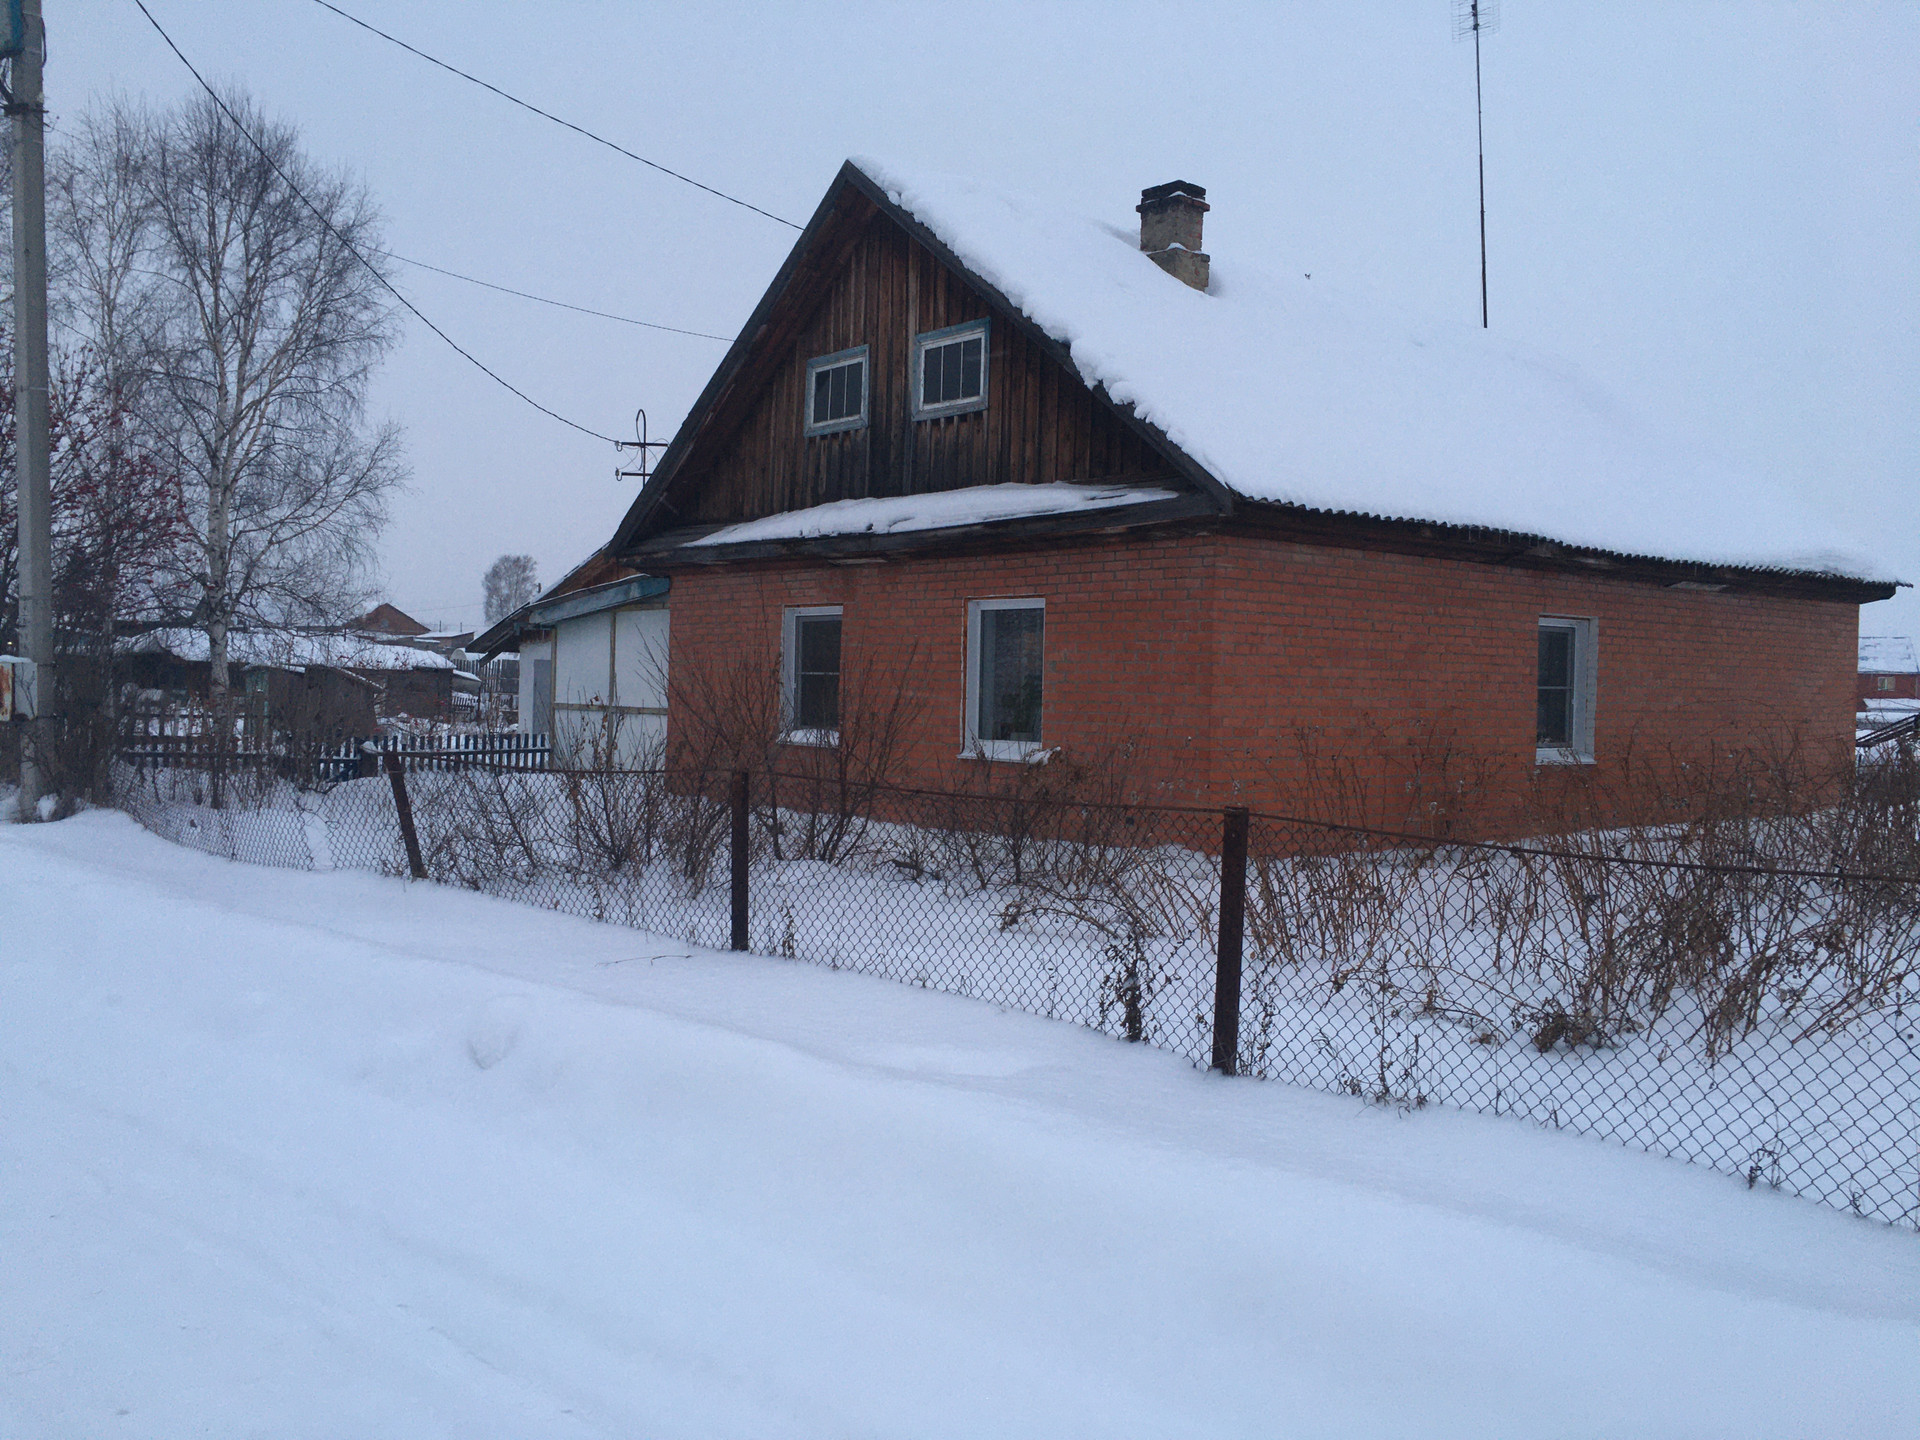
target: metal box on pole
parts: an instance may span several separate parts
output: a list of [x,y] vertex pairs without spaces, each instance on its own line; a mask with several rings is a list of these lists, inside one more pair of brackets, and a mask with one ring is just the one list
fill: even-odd
[[24,657],[0,656],[0,723],[36,719],[38,714],[38,671],[34,661]]

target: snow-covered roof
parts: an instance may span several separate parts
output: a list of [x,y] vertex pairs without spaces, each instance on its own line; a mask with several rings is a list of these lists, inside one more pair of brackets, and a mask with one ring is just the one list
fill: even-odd
[[1903,636],[1875,636],[1861,635],[1858,641],[1858,672],[1865,674],[1920,674],[1920,662],[1911,639]]
[[1070,514],[1178,498],[1177,492],[1162,489],[1064,484],[1004,484],[917,495],[837,501],[728,526],[690,543],[703,546],[869,533],[882,534],[941,529],[1006,520]]
[[1892,578],[1876,557],[1800,499],[1791,476],[1735,473],[1698,443],[1658,433],[1572,364],[1467,326],[1396,314],[1299,273],[1274,274],[1229,253],[1214,253],[1209,291],[1194,291],[1142,255],[1131,213],[1098,219],[966,180],[858,158],[852,164],[1050,337],[1069,346],[1080,375],[1154,424],[1221,483],[1247,499],[1371,517],[1493,528],[1626,555],[1877,579]]
[[[453,661],[434,651],[401,644],[382,643],[362,635],[333,632],[278,631],[232,631],[228,637],[228,657],[231,664],[296,668],[312,665],[354,670],[454,670]],[[121,643],[128,654],[166,654],[183,661],[204,662],[209,659],[209,643],[204,631],[188,628],[166,628],[146,632]]]

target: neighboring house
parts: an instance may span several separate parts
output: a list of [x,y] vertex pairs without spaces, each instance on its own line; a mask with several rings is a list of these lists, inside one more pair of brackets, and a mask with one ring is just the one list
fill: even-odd
[[388,685],[382,716],[441,722],[473,717],[483,683],[471,668],[463,648],[474,638],[472,632],[436,632],[387,602],[346,623],[345,630],[351,635],[389,645],[400,645],[436,653],[451,662],[448,671],[426,666],[415,670]]
[[1861,708],[1868,708],[1876,702],[1891,700],[1920,699],[1920,661],[1913,643],[1908,637],[1861,635],[1858,641],[1858,694]]
[[365,614],[348,621],[345,628],[350,631],[406,639],[428,636],[429,628],[390,603],[383,602]]
[[[228,636],[229,685],[245,694],[248,722],[274,732],[327,737],[373,734],[379,718],[450,716],[458,670],[449,657],[410,645],[383,643],[355,633],[292,630],[267,632],[233,631]],[[127,678],[141,688],[182,700],[201,700],[208,694],[209,648],[204,630],[160,627],[121,641]]]
[[[1795,733],[1838,762],[1851,755],[1858,606],[1894,591],[1869,562],[1808,565],[1809,523],[1783,491],[1752,477],[1703,478],[1695,461],[1667,455],[1575,370],[1484,336],[1380,317],[1310,278],[1206,257],[1204,190],[1179,182],[1142,192],[1138,244],[1109,225],[968,184],[847,163],[597,562],[626,576],[581,589],[578,604],[622,604],[654,584],[646,603],[671,607],[672,737],[697,744],[692,697],[728,667],[777,672],[790,757],[843,742],[859,708],[900,702],[899,778],[937,784],[960,766],[1127,753],[1130,781],[1148,793],[1294,809],[1335,769],[1380,818],[1404,820],[1470,771],[1484,795],[1619,774],[1628,753],[1674,756]],[[550,592],[519,623],[551,625],[555,694],[625,700],[618,627],[582,627],[576,683],[564,596]]]
[[518,654],[518,727],[522,733],[551,735],[556,766],[580,766],[608,759],[630,765],[653,758],[664,745],[667,721],[668,618],[665,581],[640,574],[597,553],[548,590],[474,639],[469,650],[487,660],[505,650]]

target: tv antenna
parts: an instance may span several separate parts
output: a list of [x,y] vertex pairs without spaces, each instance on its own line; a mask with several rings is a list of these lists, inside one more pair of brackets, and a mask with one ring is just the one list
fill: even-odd
[[670,442],[655,442],[648,439],[647,418],[645,409],[637,409],[635,423],[635,439],[631,441],[614,441],[616,449],[620,451],[633,450],[637,451],[637,460],[632,468],[627,468],[623,462],[616,462],[615,480],[638,479],[644,484],[651,476],[651,449],[665,449]]
[[1456,41],[1472,37],[1474,47],[1476,91],[1476,125],[1478,146],[1480,246],[1483,329],[1488,327],[1485,179],[1484,174],[1484,133],[1481,76],[1480,38],[1482,33],[1497,28],[1499,21],[1498,0],[1454,0],[1454,34]]

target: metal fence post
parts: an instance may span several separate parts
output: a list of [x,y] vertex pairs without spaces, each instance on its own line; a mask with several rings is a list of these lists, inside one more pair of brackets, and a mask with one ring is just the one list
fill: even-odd
[[412,878],[416,880],[429,879],[420,848],[409,798],[404,780],[404,766],[400,755],[391,749],[384,752],[384,765],[391,785],[400,827]]
[[736,771],[732,777],[731,794],[731,838],[730,851],[731,925],[730,948],[735,951],[748,951],[749,879],[748,872],[749,850],[749,777],[746,771]]
[[1227,1077],[1236,1073],[1239,1033],[1249,812],[1246,807],[1227,807],[1224,812],[1221,860],[1221,878],[1212,1061],[1212,1069]]

